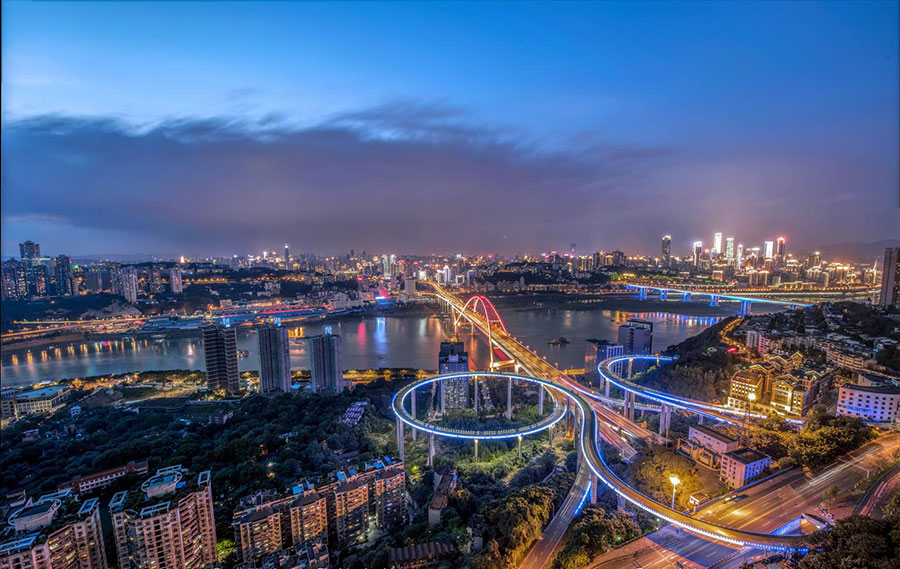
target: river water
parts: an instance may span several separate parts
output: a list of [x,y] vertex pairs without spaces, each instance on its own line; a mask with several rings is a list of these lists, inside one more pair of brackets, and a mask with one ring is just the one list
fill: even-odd
[[[177,338],[156,340],[140,336],[135,340],[116,340],[42,346],[25,350],[2,350],[2,383],[4,387],[33,384],[41,381],[139,371],[174,369],[205,369],[200,338]],[[662,313],[630,313],[606,310],[507,309],[499,310],[509,332],[554,363],[566,368],[583,368],[585,351],[584,342],[588,337],[616,341],[618,326],[631,316],[654,321],[653,350],[660,350],[696,334],[717,321],[714,317],[687,316]],[[322,333],[326,325],[343,337],[344,365],[345,369],[364,369],[386,367],[405,367],[436,370],[439,346],[452,332],[452,322],[439,316],[351,316],[340,321],[308,323],[294,333],[310,336]],[[252,329],[238,329],[238,347],[250,353],[238,362],[242,371],[259,369],[257,334]],[[459,339],[466,342],[474,368],[484,369],[489,355],[486,344],[480,335],[466,332]],[[291,339],[291,360],[293,369],[308,369],[310,365],[307,344],[302,338]],[[561,336],[567,338],[571,343],[559,346],[548,345],[547,340]]]

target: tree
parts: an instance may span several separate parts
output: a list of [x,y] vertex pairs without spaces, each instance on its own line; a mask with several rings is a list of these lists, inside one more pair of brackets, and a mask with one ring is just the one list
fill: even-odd
[[827,505],[831,505],[837,497],[839,490],[837,485],[833,484],[825,490],[822,496],[822,501]]
[[800,562],[801,569],[819,569],[828,568],[853,569],[896,569],[900,558],[900,517],[896,516],[888,519],[878,520],[863,516],[851,516],[838,521],[835,526],[818,531],[810,536],[810,554]]

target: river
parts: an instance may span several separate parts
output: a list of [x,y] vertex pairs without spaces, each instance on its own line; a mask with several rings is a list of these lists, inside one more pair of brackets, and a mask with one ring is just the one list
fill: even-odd
[[[28,385],[42,381],[140,371],[172,369],[205,369],[200,338],[151,339],[140,336],[135,340],[114,340],[55,344],[24,350],[4,349],[2,353],[2,383],[4,387]],[[520,309],[505,308],[499,310],[509,332],[554,363],[566,368],[583,368],[585,350],[584,341],[589,338],[616,340],[618,326],[631,316],[654,321],[653,349],[660,350],[696,334],[717,321],[715,317],[690,316],[661,313],[631,313],[609,310]],[[327,325],[343,337],[344,369],[364,369],[384,367],[405,367],[436,370],[439,345],[452,331],[452,324],[438,316],[386,316],[349,317],[339,321],[311,323],[294,332],[306,336],[321,334]],[[238,332],[238,347],[250,353],[238,363],[242,371],[257,370],[259,366],[256,331],[242,327]],[[486,344],[479,334],[463,333],[459,340],[466,342],[474,368],[484,369],[489,354]],[[291,360],[293,369],[308,369],[310,365],[306,342],[299,338],[291,340]],[[567,338],[571,343],[558,346],[549,345],[547,340],[561,336]]]

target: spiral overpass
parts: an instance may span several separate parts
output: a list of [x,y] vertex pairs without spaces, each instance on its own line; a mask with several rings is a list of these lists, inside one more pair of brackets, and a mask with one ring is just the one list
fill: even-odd
[[[532,377],[532,381],[548,385],[573,401],[577,409],[576,444],[595,479],[592,484],[600,480],[622,498],[648,513],[702,536],[734,545],[789,552],[806,550],[806,536],[767,534],[732,528],[695,518],[648,497],[629,485],[612,471],[603,458],[599,448],[601,438],[599,420],[588,399],[606,400],[610,403],[622,405],[621,401],[605,397],[585,388],[548,363],[490,320],[471,310],[454,296],[435,283],[428,282],[435,290],[434,295],[488,336],[491,348],[497,347],[514,359],[517,366],[534,375],[547,374],[547,381]],[[632,359],[665,360],[654,356],[631,356],[603,361],[597,366],[605,378],[624,390],[659,403],[658,411],[667,405],[725,422],[742,424],[741,420],[729,415],[720,406],[676,397],[639,386],[618,376],[609,366]],[[398,416],[398,426],[403,420]],[[655,410],[650,405],[646,410]]]
[[[487,372],[460,372],[431,377],[413,382],[400,390],[392,397],[392,408],[395,415],[399,420],[411,427],[438,436],[474,440],[502,440],[530,435],[548,429],[565,417],[567,407],[560,404],[566,399],[550,382],[522,375]],[[511,429],[497,430],[469,430],[437,427],[415,417],[406,409],[406,400],[415,389],[440,381],[470,377],[493,378],[508,379],[536,383],[549,393],[554,407],[550,415],[533,424]]]

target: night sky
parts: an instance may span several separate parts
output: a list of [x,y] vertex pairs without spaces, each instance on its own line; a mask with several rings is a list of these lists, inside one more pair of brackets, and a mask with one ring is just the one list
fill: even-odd
[[898,2],[666,2],[656,3],[299,3],[4,2],[2,17],[2,255],[17,255],[17,242],[33,238],[48,254],[232,255],[290,246],[294,252],[531,252],[621,248],[629,253],[658,253],[660,235],[670,233],[676,255],[718,230],[749,246],[785,234],[793,251],[840,242],[898,238]]

